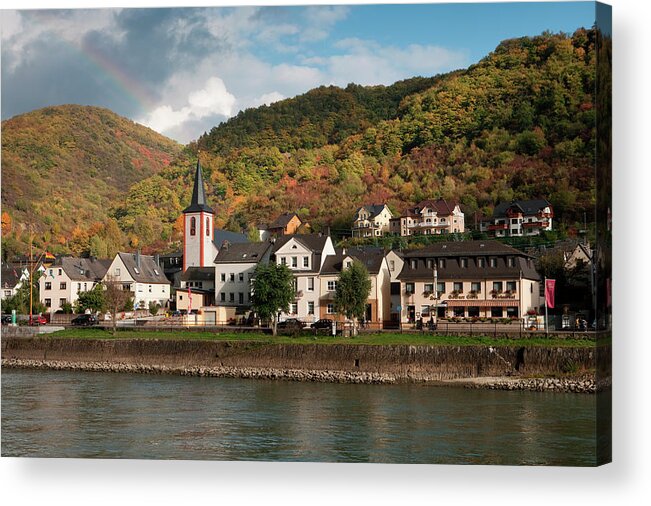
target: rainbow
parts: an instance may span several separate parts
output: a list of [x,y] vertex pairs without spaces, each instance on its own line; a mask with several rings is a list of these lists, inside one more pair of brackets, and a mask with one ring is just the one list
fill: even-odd
[[[87,37],[76,42],[64,37],[52,34],[69,47],[76,51],[80,57],[95,67],[107,81],[111,82],[118,90],[139,106],[146,112],[153,108],[157,103],[156,95],[140,80],[135,76],[128,73],[122,65],[90,42]],[[22,17],[41,23],[45,26],[55,17],[56,10],[35,10],[33,11],[21,11]]]

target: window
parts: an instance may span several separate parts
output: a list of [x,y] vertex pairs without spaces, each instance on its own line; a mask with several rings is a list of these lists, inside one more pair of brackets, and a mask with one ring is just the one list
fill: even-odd
[[417,261],[416,259],[412,259],[410,263],[410,267],[413,269],[416,269],[417,267]]
[[120,268],[115,268],[115,275],[119,277],[121,274],[121,272]]
[[282,265],[286,265],[287,263],[286,259],[285,257],[281,257],[281,263]]
[[140,272],[138,268],[136,267],[134,267],[134,270],[136,274],[140,274]]
[[491,307],[491,317],[495,317],[499,318],[503,317],[503,308],[501,307]]
[[432,259],[428,259],[427,262],[427,268],[429,269],[433,269],[434,266],[433,261]]
[[511,292],[515,292],[516,290],[516,282],[514,281],[507,281],[506,284],[506,289]]
[[78,293],[81,292],[81,287],[82,287],[81,283],[77,283],[77,291]]
[[395,269],[395,262],[393,260],[389,261],[390,272],[391,271],[392,273]]
[[481,293],[481,283],[479,282],[471,282],[471,291],[475,292],[476,293]]
[[226,293],[224,292],[220,292],[220,300],[221,302],[225,302],[226,300]]
[[231,282],[234,282],[235,280],[235,275],[234,273],[230,273],[230,274],[229,278]]
[[478,267],[483,268],[485,267],[485,259],[480,257],[477,260]]
[[453,290],[457,292],[458,293],[463,293],[463,283],[461,282],[454,282],[453,285]]
[[152,291],[152,285],[148,285],[148,292],[151,293]]
[[440,294],[445,293],[446,288],[445,287],[445,282],[438,282],[437,285],[437,292]]
[[190,234],[191,236],[195,236],[196,234],[196,219],[195,217],[191,217],[190,224]]
[[60,288],[61,290],[65,290],[67,287],[67,283],[65,282],[60,282]]
[[433,292],[433,283],[428,283],[424,284],[424,291],[429,293]]
[[479,317],[480,315],[480,308],[477,306],[468,306],[468,317]]
[[460,261],[460,267],[463,268],[467,268],[468,264],[468,259],[466,258],[461,258]]
[[502,292],[503,288],[503,283],[500,281],[495,281],[497,282],[493,282],[493,290],[497,292]]
[[493,257],[492,256],[489,260],[489,263],[490,267],[497,267],[497,258]]
[[234,293],[232,292],[230,292],[229,295],[229,302],[233,303],[235,299],[234,297]]
[[334,308],[334,304],[327,304],[326,311],[327,314],[333,314],[335,313]]
[[515,258],[513,257],[508,257],[507,262],[508,267],[515,267]]
[[4,292],[4,296],[7,297],[11,297],[11,290],[5,290]]
[[239,273],[239,281],[242,282],[244,281],[244,273]]
[[84,291],[87,291],[87,283],[84,283],[83,288]]
[[405,285],[405,289],[406,293],[414,293],[414,283],[406,283]]
[[311,277],[307,279],[307,290],[310,291],[314,291],[314,279],[315,278]]
[[462,305],[461,307],[454,307],[453,311],[453,315],[456,317],[464,317],[465,315],[465,309]]
[[292,258],[291,256],[291,266],[292,268],[296,268],[298,264],[298,262],[297,257],[293,256]]
[[517,318],[518,316],[518,308],[516,307],[507,307],[506,312],[507,317],[513,318]]
[[[58,274],[59,276],[62,275],[62,269],[58,269]],[[118,276],[119,274],[119,268],[118,270]]]
[[220,278],[222,282],[225,282],[226,280],[226,273],[221,273],[221,278]]
[[45,301],[45,306],[49,308],[51,307],[51,300],[50,298],[46,298]]
[[314,302],[310,301],[308,303],[308,315],[313,315],[315,314],[314,309]]
[[53,269],[49,269],[49,275],[52,277],[54,277],[53,273]]
[[205,222],[206,236],[209,236],[210,234],[210,221],[208,217],[207,216]]
[[244,294],[243,292],[239,292],[238,295],[238,301],[240,305],[244,303]]
[[51,282],[45,282],[45,286],[44,289],[47,290],[51,290]]
[[305,256],[304,258],[303,256],[303,267],[308,268],[309,266],[309,257]]
[[327,282],[327,290],[331,292],[336,290],[337,285],[337,281],[332,280]]
[[65,298],[60,298],[59,301],[59,306],[61,307],[67,303],[67,299]]
[[441,268],[445,268],[446,264],[446,263],[445,259],[439,259],[438,263],[438,267]]
[[298,304],[294,302],[290,304],[290,314],[297,314],[298,312]]

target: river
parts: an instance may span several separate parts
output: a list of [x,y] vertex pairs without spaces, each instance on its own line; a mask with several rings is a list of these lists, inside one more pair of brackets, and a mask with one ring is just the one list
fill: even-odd
[[596,449],[596,396],[586,394],[491,391],[417,384],[377,385],[334,384],[133,374],[2,369],[2,456],[170,459],[476,464],[594,466]]

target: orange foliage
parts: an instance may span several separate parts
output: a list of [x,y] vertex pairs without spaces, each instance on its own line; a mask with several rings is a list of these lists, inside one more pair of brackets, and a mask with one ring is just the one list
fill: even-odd
[[12,221],[10,215],[5,211],[6,212],[2,212],[1,219],[1,230],[3,235],[9,234],[11,232],[12,228]]

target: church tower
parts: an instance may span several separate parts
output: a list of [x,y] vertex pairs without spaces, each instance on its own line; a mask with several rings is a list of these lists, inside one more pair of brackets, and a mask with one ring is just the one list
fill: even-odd
[[214,244],[214,211],[207,205],[201,166],[199,159],[197,163],[191,203],[187,208],[183,210],[184,218],[183,263],[183,272],[189,267],[207,267],[212,266],[217,250]]

